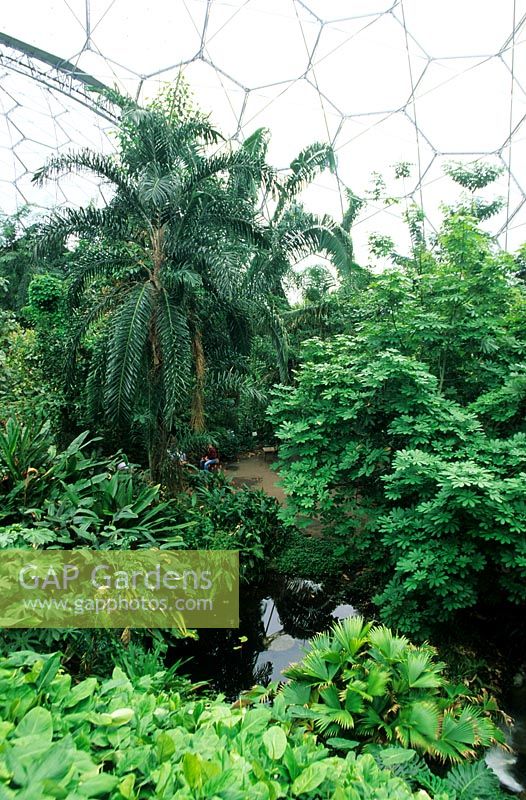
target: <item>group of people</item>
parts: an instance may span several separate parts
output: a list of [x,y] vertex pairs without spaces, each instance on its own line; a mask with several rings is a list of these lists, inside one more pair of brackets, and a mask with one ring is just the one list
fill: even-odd
[[[219,455],[217,449],[211,444],[207,445],[206,453],[200,458],[199,465],[199,469],[209,471],[213,465],[219,464]],[[188,461],[186,452],[176,451],[170,454],[172,458],[176,458],[179,462],[180,465],[185,465],[189,463]]]

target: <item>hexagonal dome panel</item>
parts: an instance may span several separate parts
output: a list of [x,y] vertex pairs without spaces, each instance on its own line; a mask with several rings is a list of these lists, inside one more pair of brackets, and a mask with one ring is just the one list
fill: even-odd
[[[31,182],[31,172],[53,152],[86,146],[110,152],[114,147],[112,111],[98,104],[88,85],[109,86],[145,102],[183,70],[198,102],[224,134],[240,139],[262,125],[272,130],[269,157],[278,169],[286,166],[302,147],[316,140],[333,142],[338,160],[337,175],[323,174],[304,194],[303,200],[312,211],[340,216],[347,186],[369,199],[368,209],[360,216],[355,231],[358,256],[366,258],[368,233],[383,230],[404,241],[401,214],[409,201],[424,202],[429,227],[438,224],[441,203],[454,201],[458,190],[444,174],[444,164],[453,157],[469,161],[482,157],[496,160],[507,170],[494,189],[505,198],[505,209],[486,226],[510,247],[518,246],[526,237],[526,0],[462,0],[233,0],[144,0],[140,5],[126,0],[19,0],[4,7],[0,40],[0,209],[8,213],[27,201],[42,207],[102,200],[99,187],[88,180],[69,179],[37,189]],[[373,171],[384,173],[389,202],[374,200],[368,195]],[[411,178],[395,180],[392,165],[402,160],[411,164]]]

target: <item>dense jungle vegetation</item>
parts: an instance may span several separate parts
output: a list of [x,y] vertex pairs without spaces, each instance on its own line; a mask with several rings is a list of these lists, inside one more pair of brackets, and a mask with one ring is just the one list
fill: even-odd
[[[313,215],[301,203],[301,193],[321,172],[336,169],[330,145],[313,142],[281,172],[267,162],[270,132],[261,128],[237,145],[224,140],[181,80],[144,109],[115,94],[122,113],[112,155],[86,150],[53,156],[33,177],[39,183],[88,171],[109,187],[107,205],[57,209],[45,218],[28,208],[0,220],[0,549],[239,549],[242,584],[253,586],[271,571],[308,579],[356,582],[356,603],[378,622],[351,617],[314,636],[302,661],[287,668],[284,682],[254,687],[236,702],[192,681],[178,657],[180,639],[199,634],[174,630],[4,630],[0,642],[0,800],[191,798],[308,798],[481,800],[505,796],[483,758],[486,748],[504,742],[502,716],[473,665],[448,666],[448,636],[476,624],[496,626],[526,606],[526,368],[526,249],[507,254],[482,228],[485,220],[499,209],[498,201],[481,199],[499,171],[489,164],[450,165],[448,176],[458,184],[458,204],[443,209],[442,226],[430,235],[422,209],[407,204],[404,214],[412,246],[404,255],[381,233],[371,238],[371,263],[356,263],[351,228],[367,202],[349,190],[342,219]],[[194,467],[209,442],[227,462],[255,446],[279,444],[277,463],[287,500],[283,507],[260,491],[235,488],[222,473],[203,473]],[[378,175],[370,196],[392,204]],[[404,178],[410,165],[398,164],[394,176]]]

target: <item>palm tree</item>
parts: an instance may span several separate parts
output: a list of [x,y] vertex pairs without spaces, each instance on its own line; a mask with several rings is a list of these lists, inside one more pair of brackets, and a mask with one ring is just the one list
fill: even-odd
[[233,321],[232,330],[245,324],[249,309],[242,268],[257,243],[264,240],[251,200],[232,190],[233,176],[242,183],[271,183],[272,170],[246,149],[233,150],[224,146],[210,156],[210,145],[218,145],[221,137],[202,116],[180,120],[158,108],[144,110],[129,104],[124,109],[119,132],[119,153],[107,156],[87,149],[53,157],[33,177],[37,183],[74,171],[91,173],[114,187],[113,199],[103,207],[69,208],[53,213],[45,228],[40,249],[74,236],[120,243],[133,256],[126,270],[109,258],[89,259],[73,272],[70,296],[75,307],[93,284],[102,285],[97,302],[84,313],[72,353],[97,321],[106,320],[106,348],[89,385],[103,387],[102,405],[110,423],[129,426],[138,408],[147,408],[147,445],[151,474],[158,479],[162,474],[168,439],[176,417],[191,405],[190,423],[195,432],[205,429],[204,389],[206,364],[203,339],[207,308],[222,309]]
[[[334,173],[336,167],[334,153],[330,145],[316,142],[303,149],[290,164],[288,171],[274,181],[270,187],[273,197],[267,189],[252,183],[247,194],[263,190],[262,211],[267,219],[267,247],[256,250],[247,273],[246,280],[252,291],[263,299],[260,319],[274,342],[281,382],[289,382],[287,334],[283,316],[290,308],[286,291],[287,283],[296,279],[294,267],[305,258],[315,255],[328,257],[341,277],[347,280],[362,270],[355,264],[350,229],[354,216],[351,210],[353,196],[348,192],[349,208],[340,224],[327,215],[319,216],[307,211],[298,201],[299,194],[322,172],[327,169]],[[262,127],[243,143],[243,148],[260,160],[266,159],[270,132]]]

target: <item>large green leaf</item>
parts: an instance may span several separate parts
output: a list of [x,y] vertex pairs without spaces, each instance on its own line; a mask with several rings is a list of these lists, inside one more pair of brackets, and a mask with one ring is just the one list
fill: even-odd
[[265,731],[263,735],[263,743],[268,754],[271,759],[276,760],[281,759],[285,751],[287,744],[287,740],[286,735],[282,728],[278,726],[272,726]]
[[43,741],[51,742],[53,731],[53,725],[52,716],[49,710],[40,706],[37,706],[29,711],[15,728],[14,735],[20,738],[28,736],[38,736]]

